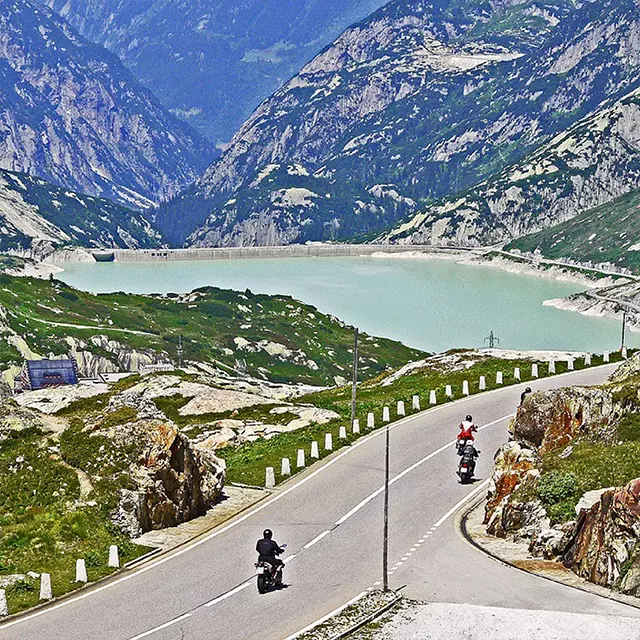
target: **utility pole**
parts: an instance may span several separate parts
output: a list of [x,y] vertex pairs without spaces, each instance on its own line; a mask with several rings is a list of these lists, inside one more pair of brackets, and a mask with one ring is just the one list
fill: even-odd
[[622,323],[622,328],[621,349],[621,354],[625,346],[626,321],[627,315],[627,310],[623,308]]
[[182,337],[183,336],[179,335],[178,347],[177,351],[178,355],[178,368],[182,370],[183,364],[183,352]]
[[356,394],[357,388],[358,366],[358,342],[359,332],[358,328],[355,328],[354,335],[353,364],[352,392],[351,405],[351,426],[352,430],[356,414]]
[[383,542],[383,591],[387,592],[389,590],[388,579],[388,532],[389,498],[389,477],[390,473],[389,464],[389,452],[390,448],[389,433],[389,422],[385,427],[385,471],[384,494],[384,507]]

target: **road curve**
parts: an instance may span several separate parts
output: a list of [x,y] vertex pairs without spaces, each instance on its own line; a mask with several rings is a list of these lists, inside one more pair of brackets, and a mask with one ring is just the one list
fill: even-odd
[[[242,640],[259,637],[269,640],[284,640],[380,581],[381,571],[383,444],[382,430],[369,435],[285,484],[271,497],[191,545],[59,603],[0,625],[1,640],[215,640]],[[453,528],[453,515],[465,499],[486,489],[482,482],[489,477],[495,450],[506,440],[508,423],[522,390],[518,385],[445,405],[391,425],[390,549],[391,588],[406,585],[405,594],[422,600],[640,617],[640,610],[514,570],[492,560],[460,538]],[[285,576],[287,589],[259,596],[253,578],[254,543],[266,526],[272,528],[279,543],[288,542]],[[470,412],[482,428],[477,439],[481,455],[477,471],[479,481],[470,487],[458,484],[455,472],[457,460],[452,442],[462,415]],[[613,365],[529,383],[536,390],[572,384],[598,384],[614,369]]]

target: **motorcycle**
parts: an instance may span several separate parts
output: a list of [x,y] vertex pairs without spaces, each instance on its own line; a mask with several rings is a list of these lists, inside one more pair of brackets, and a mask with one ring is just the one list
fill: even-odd
[[[474,457],[463,456],[460,461],[458,469],[457,474],[460,478],[461,484],[466,484],[471,482],[474,476],[475,469],[476,463]],[[476,452],[479,456],[480,452],[476,450]]]
[[474,444],[474,439],[472,438],[462,438],[462,439],[456,441],[457,453],[458,456],[462,456],[464,452],[464,450],[467,444]]
[[[265,561],[259,561],[255,563],[257,575],[257,586],[259,594],[263,594],[273,587],[280,587],[282,584],[282,579],[283,565],[277,566]],[[280,548],[285,549],[287,545],[283,544]]]

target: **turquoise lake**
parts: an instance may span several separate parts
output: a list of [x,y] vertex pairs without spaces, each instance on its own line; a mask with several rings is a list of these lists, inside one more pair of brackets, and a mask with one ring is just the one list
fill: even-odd
[[[368,333],[398,339],[411,346],[431,351],[484,346],[484,339],[493,330],[503,349],[562,349],[598,352],[620,348],[621,324],[613,319],[589,317],[543,305],[544,300],[566,296],[583,289],[580,285],[508,273],[496,268],[456,263],[450,260],[365,257],[320,258],[197,261],[86,263],[65,263],[59,278],[76,287],[96,293],[118,291],[137,293],[186,292],[206,285],[271,294],[287,294],[334,315]],[[640,334],[628,332],[628,346],[640,346]]]

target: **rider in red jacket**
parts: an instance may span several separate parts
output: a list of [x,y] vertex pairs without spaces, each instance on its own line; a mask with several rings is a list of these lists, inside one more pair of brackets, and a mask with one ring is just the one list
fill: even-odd
[[474,441],[473,433],[479,431],[473,422],[471,415],[467,415],[465,420],[459,425],[460,432],[457,437],[457,441],[468,440]]

